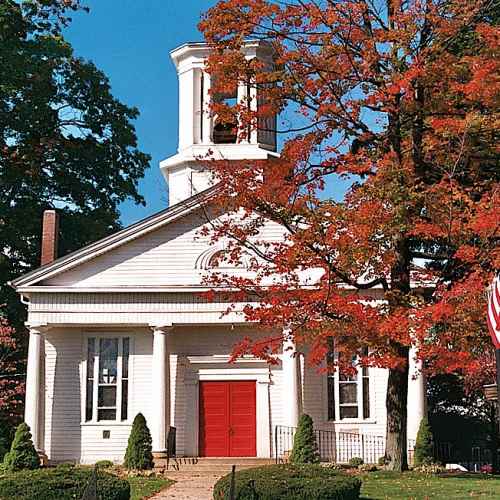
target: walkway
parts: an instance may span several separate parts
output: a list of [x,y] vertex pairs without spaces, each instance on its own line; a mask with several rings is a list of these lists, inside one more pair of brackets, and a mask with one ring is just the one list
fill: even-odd
[[151,500],[169,499],[184,500],[212,500],[213,487],[218,479],[228,472],[215,473],[217,472],[178,472],[170,471],[165,475],[169,478],[177,482],[175,484],[154,496]]

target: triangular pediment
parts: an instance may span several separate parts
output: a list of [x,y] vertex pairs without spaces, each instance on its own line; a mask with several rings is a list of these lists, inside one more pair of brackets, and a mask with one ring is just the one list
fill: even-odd
[[[131,270],[133,266],[143,266],[147,270],[147,261],[162,258],[162,263],[167,264],[163,257],[168,258],[170,250],[184,244],[193,245],[194,235],[203,224],[208,222],[208,208],[213,190],[207,191],[128,227],[112,235],[84,247],[51,263],[30,272],[13,281],[11,285],[18,289],[35,286],[57,286],[63,283],[67,286],[83,286],[83,283],[104,283],[109,280],[118,280],[114,283],[120,283],[120,274]],[[173,266],[176,259],[172,257],[171,261]],[[205,245],[200,240],[197,245]],[[121,282],[125,283],[125,278]]]

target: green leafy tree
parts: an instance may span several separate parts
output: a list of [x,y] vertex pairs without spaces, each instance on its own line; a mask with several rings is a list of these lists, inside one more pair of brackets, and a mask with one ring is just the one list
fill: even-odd
[[319,462],[319,457],[316,440],[314,433],[312,417],[304,413],[299,420],[298,427],[294,437],[294,440],[292,452],[290,456],[290,462],[296,464],[316,463]]
[[113,96],[108,78],[91,62],[76,56],[71,46],[62,36],[62,28],[70,21],[69,14],[80,7],[76,0],[51,0],[27,1],[1,0],[0,8],[0,304],[6,304],[6,316],[21,342],[18,348],[21,374],[26,341],[24,322],[26,313],[16,294],[6,283],[39,265],[42,212],[46,209],[57,208],[61,214],[59,253],[63,255],[120,228],[118,205],[130,198],[137,203],[145,203],[137,190],[138,183],[149,163],[149,156],[138,150],[134,123],[139,111],[122,103]]
[[153,467],[152,444],[152,438],[144,416],[140,412],[134,419],[125,456],[124,465],[127,469],[134,469],[141,470],[150,469]]
[[420,422],[419,429],[417,434],[414,455],[414,466],[426,465],[432,463],[434,459],[433,447],[433,437],[427,416],[424,416]]
[[17,427],[10,451],[4,456],[4,467],[9,471],[16,471],[26,469],[32,470],[40,467],[40,460],[37,452],[34,446],[29,426],[23,422]]

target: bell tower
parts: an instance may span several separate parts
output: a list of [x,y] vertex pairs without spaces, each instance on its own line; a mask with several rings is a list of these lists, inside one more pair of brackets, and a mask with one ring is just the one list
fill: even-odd
[[[278,156],[276,152],[276,118],[268,119],[255,130],[250,133],[248,139],[240,140],[236,132],[238,124],[221,123],[210,111],[210,76],[205,70],[205,62],[210,50],[206,43],[187,43],[172,51],[171,56],[177,70],[179,85],[179,142],[177,154],[160,162],[160,168],[169,188],[169,206],[180,202],[210,187],[211,183],[210,172],[200,165],[198,158],[208,157],[217,159],[234,160],[251,159],[262,160]],[[251,106],[258,106],[259,101],[258,90],[254,85],[240,83],[233,95],[217,96],[228,104],[249,101]],[[258,58],[271,67],[273,63],[273,51],[269,45],[258,41],[249,41],[244,44],[242,51],[247,59]]]

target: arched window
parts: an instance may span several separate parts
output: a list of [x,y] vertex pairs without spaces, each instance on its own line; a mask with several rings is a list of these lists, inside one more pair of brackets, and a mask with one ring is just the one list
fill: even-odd
[[235,267],[233,263],[229,262],[224,250],[219,250],[213,254],[208,261],[207,266],[208,269],[221,268]]

